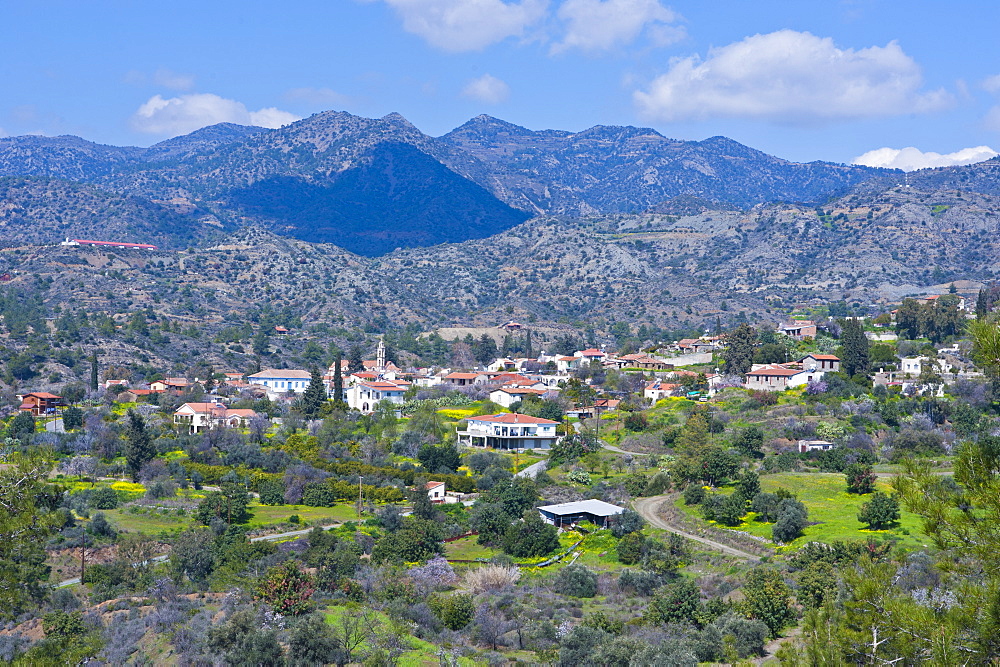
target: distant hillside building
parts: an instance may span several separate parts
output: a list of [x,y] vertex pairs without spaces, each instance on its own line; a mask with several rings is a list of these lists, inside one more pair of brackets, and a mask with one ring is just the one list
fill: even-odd
[[537,509],[543,521],[558,527],[568,526],[585,521],[591,522],[602,528],[607,528],[611,518],[622,513],[624,508],[596,499],[589,499],[581,501],[570,502],[538,507]]
[[286,393],[290,391],[299,394],[303,393],[308,386],[311,379],[311,373],[304,370],[282,369],[267,369],[260,372],[247,376],[248,383],[252,385],[259,385],[267,388],[269,393],[278,394]]

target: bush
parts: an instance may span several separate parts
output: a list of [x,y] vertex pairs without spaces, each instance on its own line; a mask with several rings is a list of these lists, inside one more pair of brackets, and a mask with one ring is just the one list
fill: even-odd
[[490,564],[478,568],[468,570],[464,577],[465,587],[475,594],[496,590],[502,590],[514,586],[519,580],[522,574],[520,568],[513,566],[509,566],[494,564]]
[[712,494],[707,496],[702,505],[704,517],[708,520],[713,520],[727,526],[737,526],[746,512],[746,503],[740,495],[734,493],[730,495]]
[[702,503],[707,494],[705,488],[699,484],[689,484],[683,492],[683,498],[686,505],[696,505]]
[[868,494],[874,491],[877,478],[871,466],[860,463],[856,463],[848,465],[844,472],[847,483],[847,492],[862,495]]
[[776,542],[788,543],[801,535],[802,531],[808,524],[807,511],[803,503],[793,499],[783,499],[779,506],[777,519],[772,529],[772,537]]
[[751,503],[751,511],[757,514],[756,520],[760,522],[769,523],[777,520],[782,499],[776,494],[761,492],[754,497]]
[[642,559],[645,539],[641,533],[636,532],[625,535],[616,546],[616,551],[618,559],[621,563],[628,565],[639,563]]
[[590,598],[596,596],[598,575],[581,564],[573,564],[562,569],[556,577],[554,584],[560,594],[573,597]]
[[881,492],[876,492],[870,501],[862,505],[858,517],[859,521],[866,524],[870,530],[881,530],[890,527],[898,522],[900,516],[899,503],[895,496],[891,496]]
[[473,597],[467,594],[458,593],[448,596],[434,596],[429,599],[429,607],[447,628],[453,630],[461,630],[471,623],[475,614],[475,608]]
[[517,557],[528,557],[543,556],[558,548],[559,544],[557,531],[555,527],[544,522],[536,510],[527,510],[522,521],[511,524],[507,529],[502,542],[502,550],[509,555]]
[[284,497],[285,491],[284,485],[281,481],[269,479],[262,479],[258,484],[259,501],[263,505],[281,505],[285,503]]
[[283,565],[277,566],[270,569],[258,585],[257,590],[258,596],[268,604],[275,612],[286,615],[299,615],[312,609],[311,597],[315,589],[315,580],[313,576],[301,570],[295,561],[286,561]]
[[646,597],[651,596],[664,582],[663,577],[653,572],[643,571],[635,571],[626,569],[620,575],[618,581],[618,586],[621,591],[634,590],[636,594]]
[[612,517],[611,526],[612,534],[619,539],[626,535],[642,530],[646,523],[639,513],[631,509],[626,508],[621,513],[616,516]]
[[116,509],[119,503],[119,499],[115,490],[107,486],[103,486],[95,489],[90,493],[88,501],[89,506],[94,509]]

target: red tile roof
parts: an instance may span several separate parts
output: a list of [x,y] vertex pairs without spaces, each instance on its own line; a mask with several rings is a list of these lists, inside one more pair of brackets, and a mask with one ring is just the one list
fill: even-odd
[[48,399],[62,399],[62,397],[46,392],[32,392],[21,395],[24,397],[32,396],[37,398]]
[[748,376],[761,376],[790,377],[803,372],[801,369],[794,369],[777,366],[768,366],[770,367],[761,368],[747,373]]

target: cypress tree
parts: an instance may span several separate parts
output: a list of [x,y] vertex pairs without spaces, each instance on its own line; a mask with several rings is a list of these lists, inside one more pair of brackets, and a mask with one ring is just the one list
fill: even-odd
[[981,288],[978,292],[975,309],[976,319],[982,319],[987,315],[989,310],[986,292],[985,288]]
[[154,458],[156,453],[150,433],[142,416],[133,409],[130,409],[127,414],[124,436],[126,441],[125,446],[125,453],[128,470],[133,479],[137,481],[139,471],[144,464]]
[[726,335],[727,347],[723,354],[724,372],[743,375],[750,371],[753,363],[753,355],[759,341],[756,329],[744,323]]
[[341,367],[342,361],[342,356],[339,350],[338,350],[335,356],[334,364],[333,387],[334,399],[335,403],[339,404],[343,403],[343,380]]
[[311,371],[311,378],[310,382],[302,396],[302,411],[304,415],[311,418],[316,418],[319,414],[320,410],[327,399],[326,389],[320,373],[318,369],[314,367]]
[[870,363],[869,356],[869,341],[859,320],[849,319],[844,322],[841,338],[843,349],[843,364],[844,370],[850,377],[858,374],[867,375]]
[[91,360],[90,379],[90,387],[91,391],[96,391],[98,387],[98,377],[97,356],[96,352],[91,354],[90,362]]

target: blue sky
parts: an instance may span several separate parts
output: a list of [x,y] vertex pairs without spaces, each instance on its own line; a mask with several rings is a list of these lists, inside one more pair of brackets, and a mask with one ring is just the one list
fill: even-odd
[[994,36],[1000,12],[997,2],[772,1],[669,2],[656,0],[342,0],[274,2],[147,2],[2,0],[0,14],[0,134],[75,134],[101,143],[146,145],[212,122],[228,121],[276,126],[330,108],[373,117],[397,110],[428,134],[438,136],[483,112],[530,128],[580,130],[598,124],[652,126],[668,137],[696,140],[721,134],[786,159],[848,162],[872,150],[889,148],[866,159],[873,163],[911,167],[990,157],[980,146],[1000,148],[1000,41]]

